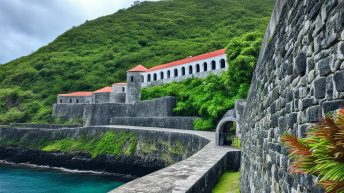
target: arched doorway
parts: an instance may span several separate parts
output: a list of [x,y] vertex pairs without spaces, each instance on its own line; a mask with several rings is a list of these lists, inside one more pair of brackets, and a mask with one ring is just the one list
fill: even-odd
[[239,124],[235,118],[233,117],[224,117],[218,124],[216,130],[216,144],[220,146],[239,146],[240,144],[239,139],[237,136],[237,135],[239,128]]

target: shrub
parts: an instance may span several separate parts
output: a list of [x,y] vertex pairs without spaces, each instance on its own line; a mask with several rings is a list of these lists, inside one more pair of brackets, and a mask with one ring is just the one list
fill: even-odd
[[335,116],[328,116],[320,121],[321,122],[308,132],[306,137],[299,139],[292,135],[286,134],[280,139],[289,149],[290,154],[289,155],[293,161],[289,172],[299,174],[311,174],[320,177],[319,184],[329,193],[344,193],[344,109],[340,109]]

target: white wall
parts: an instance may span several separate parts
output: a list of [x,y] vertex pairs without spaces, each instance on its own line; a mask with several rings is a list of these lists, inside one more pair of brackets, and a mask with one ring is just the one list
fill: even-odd
[[[176,66],[159,70],[148,72],[143,72],[142,74],[144,78],[144,82],[142,83],[142,87],[145,87],[153,85],[160,85],[166,83],[168,83],[174,81],[180,81],[193,77],[204,78],[210,74],[211,73],[218,74],[228,68],[226,54],[225,54],[214,57],[205,59]],[[221,68],[221,64],[220,63],[221,59],[225,59],[225,68]],[[212,69],[212,61],[215,61],[216,67],[215,71]],[[205,73],[204,69],[204,66],[202,65],[206,62],[207,64],[207,70]],[[199,63],[200,68],[200,72],[196,72],[196,67]],[[174,75],[175,68],[178,72],[178,76],[176,78]],[[183,66],[185,69],[185,75],[182,75],[182,70]],[[189,67],[192,66],[192,74],[189,73]],[[151,75],[151,80],[152,81],[148,82],[148,76]],[[158,80],[154,80],[154,74],[156,74]],[[162,71],[164,75],[163,79],[162,80],[161,73]],[[168,78],[168,71],[170,71],[170,78]]]

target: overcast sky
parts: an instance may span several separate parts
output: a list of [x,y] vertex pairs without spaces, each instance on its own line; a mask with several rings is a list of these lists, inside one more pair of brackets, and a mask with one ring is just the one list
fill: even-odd
[[39,48],[54,40],[59,35],[74,26],[80,25],[87,20],[95,19],[95,18],[113,13],[120,9],[129,7],[136,0],[0,0],[0,64],[3,64],[21,56],[30,54]]

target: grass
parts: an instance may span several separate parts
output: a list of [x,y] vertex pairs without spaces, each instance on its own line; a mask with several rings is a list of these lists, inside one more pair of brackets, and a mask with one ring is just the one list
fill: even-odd
[[51,151],[74,152],[83,152],[91,154],[93,158],[94,157],[101,155],[107,154],[112,155],[123,155],[121,154],[129,155],[133,155],[136,150],[137,141],[137,137],[134,133],[130,132],[119,132],[107,131],[99,140],[82,138],[76,139],[68,139],[70,138],[54,141],[41,148],[41,150],[50,152]]
[[213,193],[240,193],[240,184],[239,186],[240,180],[240,172],[226,172],[220,177],[219,181],[214,188],[212,192]]

